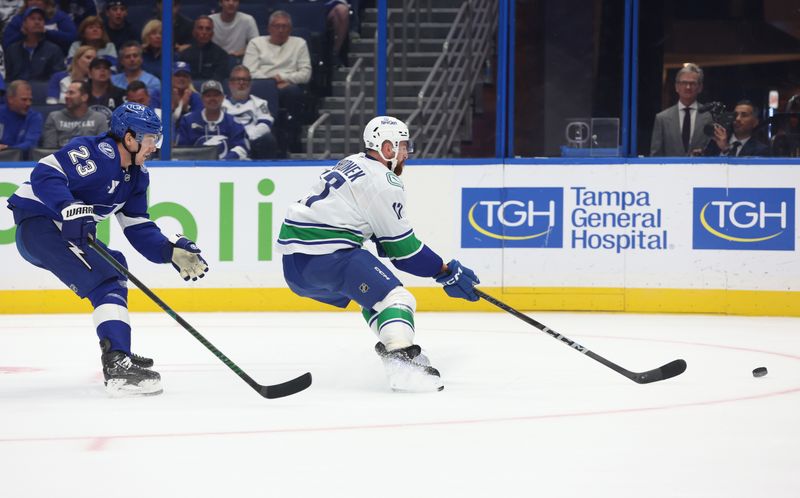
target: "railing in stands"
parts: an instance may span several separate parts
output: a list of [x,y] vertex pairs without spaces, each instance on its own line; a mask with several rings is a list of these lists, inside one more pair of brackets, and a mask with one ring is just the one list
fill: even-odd
[[[319,118],[307,129],[307,159],[322,159],[329,158],[331,155],[331,114],[326,112],[319,116]],[[314,138],[317,128],[323,125],[325,123],[325,143],[326,149],[320,153],[319,157],[315,157],[313,149],[314,142]]]
[[445,41],[441,53],[417,96],[417,106],[406,121],[412,133],[416,146],[415,157],[438,157],[449,152],[460,126],[470,110],[470,99],[481,72],[483,65],[489,56],[497,27],[498,0],[468,0],[461,6]]
[[[344,117],[344,138],[345,142],[344,147],[345,155],[350,155],[351,139],[351,119],[354,113],[358,111],[360,115],[359,127],[365,123],[366,94],[365,93],[365,72],[362,67],[364,62],[364,58],[358,58],[354,65],[348,72],[345,82]],[[353,79],[357,73],[359,76],[359,93],[353,98],[352,93]]]

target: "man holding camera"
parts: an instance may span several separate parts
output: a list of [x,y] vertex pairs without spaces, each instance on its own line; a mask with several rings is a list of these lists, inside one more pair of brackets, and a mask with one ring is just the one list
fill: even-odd
[[737,103],[733,113],[734,120],[732,124],[733,134],[727,128],[717,123],[714,124],[714,135],[703,153],[707,156],[726,156],[730,157],[753,156],[766,156],[770,155],[769,147],[754,137],[753,132],[759,126],[758,109],[750,100],[742,100]]
[[698,112],[701,105],[696,99],[703,89],[703,70],[695,64],[688,63],[676,74],[675,85],[675,90],[679,97],[679,103],[657,114],[655,118],[651,142],[651,156],[677,156],[698,155],[705,147],[709,139],[704,133],[705,125],[712,125],[712,117],[707,113]]

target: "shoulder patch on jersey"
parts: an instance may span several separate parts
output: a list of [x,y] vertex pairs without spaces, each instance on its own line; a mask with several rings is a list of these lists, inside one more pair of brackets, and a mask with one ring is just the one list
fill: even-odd
[[99,150],[104,154],[111,159],[115,159],[115,153],[114,149],[109,143],[105,142],[101,142],[98,146]]
[[389,184],[399,187],[399,188],[404,189],[404,186],[402,181],[398,176],[391,172],[387,172],[386,175],[387,180]]
[[148,170],[144,163],[143,162],[140,166],[140,171],[145,174],[149,173],[148,172]]

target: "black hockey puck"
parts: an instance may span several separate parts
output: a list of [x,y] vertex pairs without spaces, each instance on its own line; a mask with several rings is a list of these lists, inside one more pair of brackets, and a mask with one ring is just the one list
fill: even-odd
[[757,367],[759,368],[755,368],[752,372],[753,377],[761,377],[766,376],[768,372],[766,367]]

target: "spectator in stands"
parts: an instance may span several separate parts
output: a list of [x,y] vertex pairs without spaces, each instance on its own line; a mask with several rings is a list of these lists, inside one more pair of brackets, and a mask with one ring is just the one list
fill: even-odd
[[698,96],[703,90],[703,70],[695,64],[687,63],[677,74],[675,80],[675,90],[679,97],[679,102],[656,115],[651,140],[651,156],[676,156],[697,155],[702,152],[710,139],[704,132],[705,126],[713,123],[710,113],[698,113],[699,108],[702,104],[697,101]]
[[113,85],[122,88],[126,88],[129,83],[136,80],[141,80],[146,84],[152,96],[154,94],[160,93],[161,89],[161,84],[159,78],[152,74],[142,69],[142,47],[138,41],[132,40],[124,43],[120,51],[120,65],[122,66],[123,72],[113,75],[111,79]]
[[325,3],[328,9],[327,20],[331,30],[334,36],[332,53],[334,58],[335,64],[342,66],[347,66],[347,62],[342,49],[348,35],[350,22],[350,6],[346,0],[329,0]]
[[79,47],[83,45],[89,45],[95,49],[97,57],[103,57],[107,59],[111,62],[112,66],[116,66],[118,55],[115,45],[111,42],[106,32],[101,18],[97,16],[89,16],[80,23],[78,30],[78,35],[79,39],[70,46],[68,54],[68,58],[72,58]]
[[117,52],[121,54],[122,48],[128,41],[139,41],[139,34],[127,19],[128,11],[126,0],[107,0],[105,7],[105,15],[106,19],[105,26],[106,33],[116,48]]
[[732,134],[726,128],[716,123],[714,125],[714,136],[704,151],[704,155],[711,156],[726,156],[730,157],[753,156],[766,156],[770,155],[769,147],[753,135],[759,124],[758,109],[750,100],[741,100],[736,105],[734,111],[735,117]]
[[74,24],[78,26],[88,17],[98,15],[97,7],[94,0],[58,0],[58,8],[72,18]]
[[39,7],[29,7],[23,15],[24,19],[22,27],[25,37],[21,40],[14,42],[6,51],[6,79],[11,81],[19,79],[26,80],[42,80],[47,81],[53,73],[64,70],[64,55],[59,47],[45,38],[45,12]]
[[267,101],[251,94],[252,78],[249,70],[243,65],[237,65],[232,69],[229,80],[230,99],[225,99],[223,103],[223,110],[239,124],[243,126],[248,140],[251,153],[250,157],[254,159],[268,159],[277,157],[278,148],[276,140],[272,132],[274,119],[270,112]]
[[75,53],[72,61],[65,71],[61,71],[53,74],[49,81],[46,100],[47,104],[51,104],[64,103],[66,93],[70,83],[74,81],[87,81],[89,78],[90,66],[96,55],[96,51],[94,47],[87,45],[82,45]]
[[22,149],[26,158],[30,149],[36,146],[42,134],[43,119],[40,113],[30,108],[33,102],[31,86],[27,81],[17,80],[11,82],[7,87],[6,104],[0,106],[0,146],[0,151],[9,148]]
[[800,94],[794,94],[787,102],[784,113],[776,115],[779,118],[774,121],[775,128],[775,133],[771,141],[771,152],[773,156],[787,157],[800,157]]
[[221,11],[210,16],[214,26],[213,41],[235,59],[237,64],[241,62],[248,42],[252,39],[260,36],[255,19],[250,15],[238,11],[240,0],[219,0]]
[[144,25],[141,36],[142,40],[143,58],[143,69],[152,74],[157,75],[161,74],[162,31],[162,24],[160,20],[152,19]]
[[221,80],[228,76],[229,60],[228,55],[225,51],[212,41],[214,34],[214,23],[208,16],[200,16],[194,21],[193,40],[191,46],[180,53],[178,59],[189,63],[193,70],[194,78],[205,80]]
[[[189,47],[192,41],[193,20],[187,17],[179,12],[181,0],[173,0],[173,13],[173,42],[175,46],[175,51],[180,52]],[[161,20],[162,8],[161,0],[157,0],[155,6],[155,18]]]
[[[0,47],[0,82],[2,82],[6,75],[4,51],[1,45]],[[0,91],[5,91],[5,86],[3,82],[2,88],[1,86]]]
[[63,56],[67,51],[71,43],[77,39],[77,32],[74,22],[67,14],[57,9],[53,0],[26,0],[24,5],[19,14],[15,15],[6,27],[3,33],[3,45],[7,50],[12,44],[25,38],[25,29],[24,22],[31,8],[37,8],[43,13],[43,33],[46,39],[58,46]]
[[210,80],[203,83],[201,90],[204,109],[194,111],[182,117],[178,124],[176,134],[176,145],[184,146],[217,145],[220,159],[234,160],[239,159],[243,160],[248,158],[248,151],[245,139],[245,131],[243,126],[235,122],[232,116],[228,115],[222,108],[224,98],[222,85],[218,81]]
[[308,83],[311,77],[311,65],[309,51],[305,40],[299,37],[291,36],[292,22],[288,12],[277,10],[269,17],[268,28],[269,35],[251,40],[247,46],[243,63],[251,72],[254,78],[273,79],[278,89],[281,108],[286,109],[286,130],[289,135],[289,148],[295,151],[299,151],[300,118],[304,104],[303,89],[298,85]]
[[187,63],[183,61],[176,61],[173,66],[173,72],[172,83],[173,87],[172,98],[172,104],[173,118],[176,122],[184,115],[195,110],[203,109],[203,105],[201,97],[193,85],[192,78],[191,66]]
[[146,86],[143,82],[137,80],[130,83],[126,90],[126,98],[127,102],[135,102],[151,108],[156,113],[159,118],[161,118],[161,109],[151,105],[151,101],[150,94]]
[[94,106],[103,106],[112,111],[124,102],[125,93],[124,89],[114,86],[111,82],[111,64],[107,59],[99,58],[95,58],[90,64],[89,68],[90,78],[90,83],[89,106],[96,110]]
[[42,139],[42,146],[46,148],[55,148],[64,146],[75,137],[99,135],[108,131],[108,118],[104,114],[91,110],[88,105],[90,86],[88,82],[75,81],[70,84],[65,97],[65,108],[61,110],[52,112],[48,116],[44,125],[44,131]]

